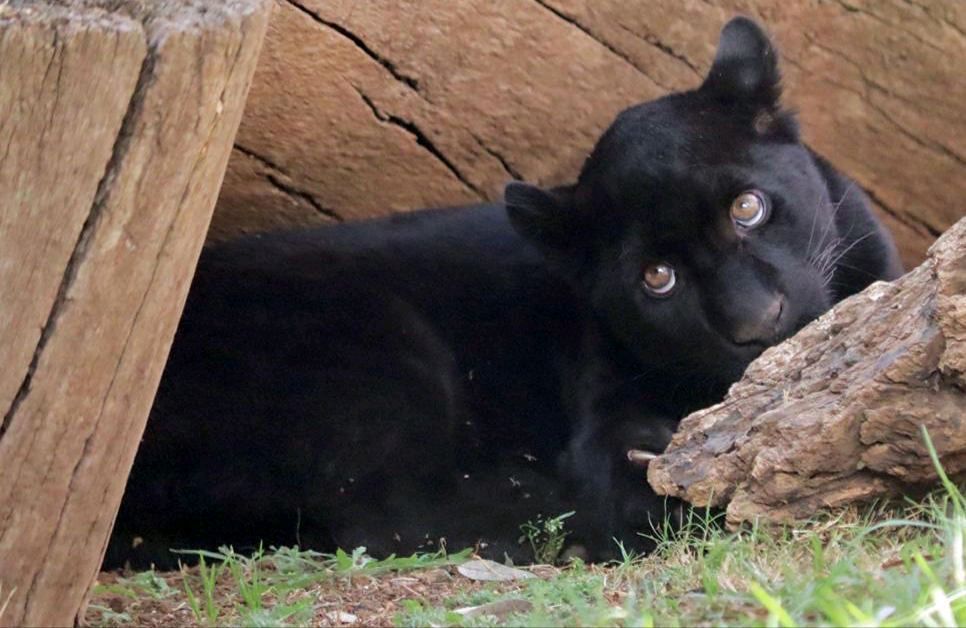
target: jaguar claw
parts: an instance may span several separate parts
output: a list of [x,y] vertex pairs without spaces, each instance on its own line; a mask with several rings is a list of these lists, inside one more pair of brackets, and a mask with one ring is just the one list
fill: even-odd
[[632,464],[643,467],[647,467],[651,460],[655,459],[658,455],[657,453],[644,450],[632,449],[627,451],[627,458]]

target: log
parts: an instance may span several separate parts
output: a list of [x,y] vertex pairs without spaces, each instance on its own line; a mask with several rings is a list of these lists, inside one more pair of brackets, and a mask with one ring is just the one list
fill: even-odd
[[47,0],[0,4],[0,365],[0,625],[73,625],[96,575],[201,248],[240,118],[271,7],[265,0],[224,0],[202,3],[191,0]]
[[753,521],[787,522],[807,518],[821,509],[918,492],[936,484],[937,475],[920,430],[927,430],[946,473],[956,477],[966,472],[966,217],[935,242],[922,265],[893,283],[876,282],[863,292],[845,300],[790,339],[760,355],[722,403],[684,418],[667,451],[649,464],[648,480],[657,493],[681,498],[695,505],[724,508],[729,525]]
[[278,0],[210,233],[220,239],[286,225],[321,224],[419,208],[499,198],[506,181],[516,177],[547,185],[571,182],[596,138],[624,106],[696,86],[711,64],[720,27],[737,12],[759,18],[773,35],[781,55],[787,104],[799,110],[805,140],[868,190],[881,217],[895,234],[907,269],[919,265],[930,243],[961,216],[966,189],[966,116],[962,115],[966,84],[959,75],[966,64],[966,4],[961,0],[714,0],[421,0],[415,3],[386,0]]

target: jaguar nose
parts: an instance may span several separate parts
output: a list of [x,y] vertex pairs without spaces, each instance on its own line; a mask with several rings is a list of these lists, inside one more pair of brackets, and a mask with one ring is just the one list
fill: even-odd
[[740,345],[755,344],[770,345],[778,336],[781,318],[785,308],[785,300],[783,295],[776,295],[766,306],[763,310],[761,316],[756,319],[743,321],[733,330],[732,338],[735,343]]

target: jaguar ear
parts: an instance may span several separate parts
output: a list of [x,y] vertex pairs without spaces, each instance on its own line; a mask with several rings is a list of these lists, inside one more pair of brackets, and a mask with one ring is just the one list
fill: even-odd
[[545,252],[562,252],[572,249],[579,235],[573,202],[573,187],[557,188],[549,191],[523,182],[514,181],[507,184],[504,193],[504,200],[510,223],[519,234]]
[[757,23],[747,17],[736,17],[729,21],[721,31],[717,52],[711,69],[700,89],[713,95],[723,101],[746,104],[769,109],[777,107],[781,95],[780,76],[777,61],[777,54],[768,36]]

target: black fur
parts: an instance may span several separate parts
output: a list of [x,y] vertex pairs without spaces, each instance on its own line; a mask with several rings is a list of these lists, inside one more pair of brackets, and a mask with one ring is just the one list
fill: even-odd
[[[481,543],[483,554],[529,558],[517,541],[521,522],[574,510],[568,541],[584,545],[593,559],[611,555],[614,537],[639,550],[648,546],[638,532],[664,516],[665,502],[647,489],[643,470],[626,459],[628,449],[662,450],[683,414],[716,401],[765,347],[787,337],[839,300],[877,279],[892,279],[901,272],[890,238],[873,218],[859,188],[799,142],[795,118],[781,107],[777,55],[755,23],[740,17],[725,26],[713,67],[703,86],[623,111],[598,143],[575,185],[548,191],[518,182],[506,187],[506,204],[428,211],[362,223],[257,236],[205,250],[121,509],[106,564],[172,562],[165,548],[294,544],[319,549],[365,545],[373,554],[407,553],[446,538],[450,549]],[[754,230],[737,229],[728,212],[732,199],[747,189],[759,189],[770,202],[770,220]],[[642,268],[657,261],[676,269],[677,289],[667,298],[652,297],[641,287]]]

